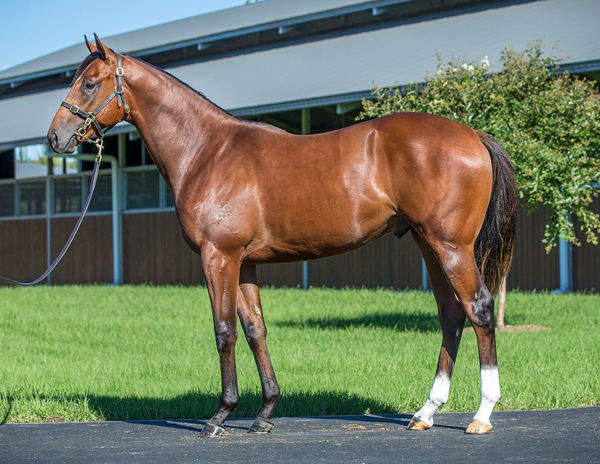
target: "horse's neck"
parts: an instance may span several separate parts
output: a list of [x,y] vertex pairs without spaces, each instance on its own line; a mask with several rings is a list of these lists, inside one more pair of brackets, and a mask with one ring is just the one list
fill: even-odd
[[219,150],[226,141],[226,127],[237,123],[235,119],[206,99],[168,75],[146,64],[129,58],[130,71],[126,69],[128,94],[126,94],[131,111],[131,121],[138,130],[159,170],[170,185],[176,198],[184,180],[186,173],[190,172],[192,166],[196,168],[204,163]]

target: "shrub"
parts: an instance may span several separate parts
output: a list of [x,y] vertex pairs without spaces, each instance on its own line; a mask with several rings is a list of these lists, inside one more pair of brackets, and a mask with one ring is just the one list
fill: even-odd
[[492,74],[487,56],[479,63],[457,59],[445,63],[438,55],[438,69],[436,75],[427,75],[423,84],[412,84],[405,87],[373,88],[373,99],[365,99],[359,119],[373,118],[396,112],[424,112],[446,117],[493,135],[503,144],[515,164],[520,196],[531,208],[543,205],[551,211],[550,220],[546,227],[543,243],[549,251],[560,237],[579,245],[571,218],[576,217],[588,242],[597,244],[600,230],[600,215],[591,210],[592,201],[599,194],[598,183],[600,179],[600,95],[593,81],[560,71],[558,58],[544,55],[542,44],[539,40],[521,52],[506,47],[501,54],[501,70]]

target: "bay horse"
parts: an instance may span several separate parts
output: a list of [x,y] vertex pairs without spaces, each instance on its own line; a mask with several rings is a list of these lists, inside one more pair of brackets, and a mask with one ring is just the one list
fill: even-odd
[[271,415],[281,395],[267,348],[265,326],[256,273],[257,264],[315,259],[356,249],[389,232],[401,237],[410,231],[425,259],[437,305],[443,338],[435,377],[427,400],[407,426],[413,431],[431,428],[435,411],[447,401],[452,374],[464,324],[468,317],[476,333],[480,360],[481,403],[466,433],[487,433],[491,428],[490,415],[500,395],[495,343],[493,295],[510,267],[513,249],[516,197],[513,167],[503,148],[492,136],[440,117],[414,113],[394,114],[323,134],[298,136],[265,124],[237,119],[168,73],[133,57],[114,53],[95,36],[95,45],[85,38],[90,54],[80,65],[67,96],[50,125],[48,139],[53,151],[71,154],[82,140],[97,136],[124,119],[138,129],[158,169],[171,189],[182,234],[191,249],[200,254],[213,314],[217,348],[220,359],[222,394],[216,412],[203,428],[201,436],[217,436],[224,432],[224,422],[238,403],[235,351],[238,316],[254,356],[262,384],[263,404],[249,432],[269,432],[272,428]]

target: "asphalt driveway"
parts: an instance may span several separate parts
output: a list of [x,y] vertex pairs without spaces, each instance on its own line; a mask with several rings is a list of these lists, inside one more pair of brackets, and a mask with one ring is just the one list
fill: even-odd
[[410,415],[379,415],[276,418],[274,431],[266,435],[249,435],[247,431],[251,423],[250,418],[227,421],[228,434],[221,438],[203,439],[197,435],[204,421],[194,420],[143,421],[125,421],[81,423],[0,424],[0,462],[8,463],[153,463],[376,463],[412,462],[477,463],[520,462],[536,463],[549,462],[600,463],[600,407],[547,411],[514,411],[493,413],[494,429],[488,436],[468,436],[463,432],[471,417],[472,413],[443,413],[436,415],[436,427],[424,432],[406,430]]

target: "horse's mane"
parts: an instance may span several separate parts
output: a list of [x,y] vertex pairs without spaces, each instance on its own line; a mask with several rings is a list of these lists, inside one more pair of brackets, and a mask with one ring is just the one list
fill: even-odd
[[232,118],[236,119],[236,120],[248,125],[255,125],[284,132],[286,131],[276,126],[262,122],[243,119],[231,113],[214,102],[204,95],[203,93],[192,87],[188,84],[167,71],[159,67],[145,61],[139,58],[133,58],[136,60],[156,70],[172,79],[179,84],[195,93],[198,96],[207,102]]
[[188,84],[167,71],[159,67],[138,58],[134,58],[137,60],[166,75],[171,78],[184,87],[190,90],[200,97],[230,116],[238,119],[240,119],[215,103],[207,97],[201,92],[195,89]]

